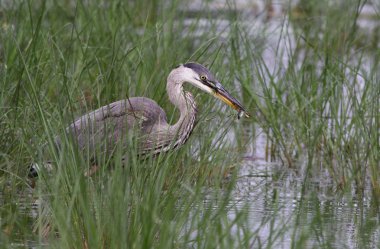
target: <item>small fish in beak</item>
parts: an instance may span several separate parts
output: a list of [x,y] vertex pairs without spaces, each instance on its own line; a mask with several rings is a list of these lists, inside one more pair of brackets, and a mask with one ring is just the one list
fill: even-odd
[[216,81],[214,91],[215,89],[214,96],[220,99],[234,109],[238,111],[238,119],[239,119],[244,116],[247,118],[251,117],[250,116],[250,114],[246,112],[245,108],[242,105],[242,104],[229,94],[219,82],[217,82]]

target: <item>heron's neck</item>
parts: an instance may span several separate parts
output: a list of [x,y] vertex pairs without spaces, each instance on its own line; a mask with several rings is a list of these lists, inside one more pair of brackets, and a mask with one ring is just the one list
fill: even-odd
[[186,142],[190,135],[195,125],[197,112],[197,109],[195,101],[191,93],[184,91],[182,86],[184,82],[177,82],[168,80],[167,89],[168,95],[171,102],[179,109],[180,113],[180,117],[178,121],[174,125],[170,126],[169,131],[172,135],[176,137],[174,146],[179,146]]

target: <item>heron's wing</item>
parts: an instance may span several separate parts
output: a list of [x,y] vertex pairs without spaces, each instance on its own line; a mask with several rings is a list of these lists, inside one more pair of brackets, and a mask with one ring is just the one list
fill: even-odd
[[89,149],[90,153],[95,153],[99,150],[102,152],[107,152],[114,149],[116,144],[120,143],[125,147],[132,139],[151,134],[156,129],[157,124],[167,124],[165,112],[158,106],[156,102],[150,99],[142,97],[136,97],[118,101],[102,107],[96,110],[86,114],[74,121],[67,129],[68,133],[76,140],[80,149]]

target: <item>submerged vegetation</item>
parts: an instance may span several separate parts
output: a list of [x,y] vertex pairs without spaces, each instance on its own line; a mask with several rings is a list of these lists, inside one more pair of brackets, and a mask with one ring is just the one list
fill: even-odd
[[[0,246],[6,248],[28,247],[69,248],[276,248],[280,245],[286,248],[364,248],[379,245],[379,215],[378,200],[380,196],[380,99],[379,69],[380,52],[379,5],[360,0],[302,1],[274,16],[252,15],[256,7],[249,2],[244,10],[232,1],[227,1],[219,17],[211,2],[203,5],[200,13],[188,11],[185,1],[42,1],[18,1],[0,2]],[[237,121],[236,113],[195,89],[189,89],[196,97],[200,114],[199,121],[188,143],[178,150],[143,160],[138,159],[132,145],[127,162],[121,163],[122,150],[112,158],[99,157],[100,170],[91,177],[84,176],[89,166],[88,158],[77,151],[73,142],[66,138],[61,151],[54,150],[53,139],[58,133],[63,136],[65,127],[76,117],[113,101],[132,96],[145,96],[153,99],[167,111],[169,121],[177,120],[178,111],[174,110],[166,95],[166,77],[172,68],[187,61],[195,61],[207,65],[222,83],[246,105],[254,118]],[[237,199],[236,185],[241,178],[240,169],[246,162],[242,158],[255,158],[250,149],[260,135],[266,138],[264,161],[276,163],[276,167],[264,181],[268,184],[276,182],[290,171],[301,179],[300,197],[289,220],[280,221],[275,218],[282,214],[279,190],[273,190],[271,202],[272,212],[260,220],[251,220],[248,205],[255,205],[254,200]],[[360,200],[358,206],[363,207],[363,199],[370,200],[370,210],[353,222],[358,227],[354,245],[346,244],[323,229],[327,219],[317,191],[307,192],[314,179],[328,179],[330,198],[347,198]],[[42,171],[35,189],[31,190],[27,176],[30,162],[42,163],[48,159],[54,161],[53,175]],[[377,23],[370,31],[360,27],[363,8],[368,5],[377,11],[368,19]],[[305,209],[314,210],[313,214],[306,213]],[[262,13],[274,11],[269,8]]]

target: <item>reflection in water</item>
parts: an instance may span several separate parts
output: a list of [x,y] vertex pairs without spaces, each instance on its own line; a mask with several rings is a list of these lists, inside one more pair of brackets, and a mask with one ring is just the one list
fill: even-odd
[[[284,167],[270,163],[260,160],[255,161],[245,161],[241,169],[239,179],[237,183],[234,203],[241,203],[240,208],[246,208],[249,215],[250,230],[257,232],[256,245],[269,245],[273,248],[291,248],[295,242],[304,240],[303,248],[320,248],[324,246],[335,248],[375,248],[379,243],[379,212],[377,202],[370,198],[370,193],[356,194],[355,193],[339,196],[331,180],[321,179],[311,182],[305,182],[302,177],[298,177],[299,174],[291,170],[284,173]],[[367,192],[370,189],[368,185]]]

